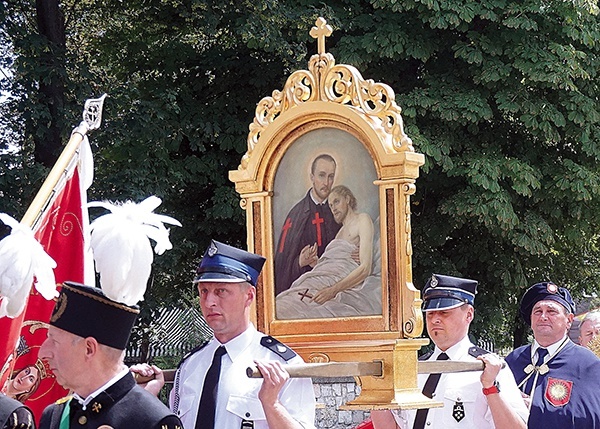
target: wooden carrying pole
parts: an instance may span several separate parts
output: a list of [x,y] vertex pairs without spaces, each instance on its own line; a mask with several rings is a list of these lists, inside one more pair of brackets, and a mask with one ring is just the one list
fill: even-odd
[[38,192],[36,196],[23,217],[21,223],[33,229],[50,202],[55,191],[57,185],[68,170],[69,165],[77,152],[84,137],[88,132],[99,128],[102,116],[102,108],[104,100],[107,95],[105,94],[97,99],[89,99],[85,102],[82,122],[73,131],[69,141]]
[[[374,361],[372,362],[343,362],[311,363],[288,365],[284,367],[292,378],[329,377],[369,376],[378,377],[384,377],[382,361]],[[451,373],[477,371],[482,371],[484,368],[484,361],[418,361],[418,373],[422,374],[439,373]],[[253,378],[261,378],[261,374],[256,367],[248,367],[246,371],[248,377]],[[176,370],[172,369],[168,369],[163,371],[165,382],[173,382]],[[138,383],[144,383],[149,381],[154,377],[143,377],[136,374],[136,379]]]

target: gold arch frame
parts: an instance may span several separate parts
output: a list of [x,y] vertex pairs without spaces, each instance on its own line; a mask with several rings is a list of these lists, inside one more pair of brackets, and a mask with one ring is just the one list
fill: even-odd
[[[412,284],[412,257],[410,201],[424,156],[415,152],[411,140],[404,132],[400,106],[396,104],[394,91],[386,84],[363,79],[359,71],[351,65],[336,65],[333,56],[325,51],[325,38],[331,34],[331,28],[323,18],[319,18],[310,33],[318,40],[318,53],[310,57],[308,70],[299,70],[290,75],[281,91],[276,90],[258,103],[247,141],[248,149],[237,170],[230,171],[229,176],[241,198],[241,205],[247,216],[247,250],[266,256],[267,262],[257,285],[255,321],[259,329],[278,338],[291,346],[309,362],[382,360],[384,367],[384,377],[368,377],[358,380],[362,387],[362,395],[346,407],[377,408],[431,406],[416,388],[417,350],[429,341],[420,338],[423,328],[420,293]],[[298,137],[320,128],[334,128],[348,132],[361,142],[372,158],[376,170],[379,201],[382,272],[382,314],[378,316],[303,320],[276,320],[274,313],[274,269],[273,192],[276,171],[285,153]]]

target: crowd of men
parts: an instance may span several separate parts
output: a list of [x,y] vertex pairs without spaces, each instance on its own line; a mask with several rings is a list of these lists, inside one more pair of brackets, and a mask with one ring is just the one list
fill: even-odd
[[[164,375],[159,367],[143,364],[129,368],[124,365],[124,352],[139,309],[110,299],[98,288],[70,282],[64,282],[52,315],[47,338],[39,350],[39,357],[47,362],[58,382],[72,394],[45,409],[38,424],[41,429],[91,428],[230,429],[310,429],[315,427],[315,396],[310,378],[289,378],[285,365],[301,363],[302,359],[291,349],[274,338],[258,331],[251,322],[251,309],[256,297],[258,279],[265,261],[264,257],[212,240],[201,261],[195,278],[202,312],[213,333],[212,338],[186,356],[178,367],[167,407],[157,397],[164,384]],[[600,313],[591,313],[581,322],[579,345],[570,340],[568,333],[574,319],[575,307],[569,291],[550,282],[541,282],[530,287],[520,299],[519,313],[533,333],[533,342],[510,353],[505,360],[474,345],[469,338],[469,328],[475,316],[475,299],[478,281],[434,273],[423,288],[422,294],[427,333],[436,347],[421,360],[480,360],[485,364],[482,372],[419,375],[418,384],[424,395],[444,403],[442,408],[397,411],[381,410],[370,413],[374,429],[530,428],[600,429],[600,359],[586,347],[600,331]],[[292,212],[279,240],[279,254],[290,251],[295,269],[282,268],[282,261],[275,260],[277,286],[284,290],[290,281],[281,272],[310,270],[320,251],[311,239],[289,228],[315,224]],[[297,210],[321,218],[328,217],[326,199],[330,192],[335,173],[335,161],[329,155],[315,158],[311,172],[312,187],[305,198],[307,209]],[[0,428],[35,428],[35,420],[26,406],[0,393]],[[260,379],[246,377],[246,368],[256,365],[262,375]],[[133,373],[152,379],[143,386],[136,383]]]
[[[39,423],[41,429],[84,428],[278,428],[314,428],[315,398],[310,379],[290,378],[285,368],[286,364],[303,362],[292,350],[272,337],[259,333],[250,321],[250,308],[256,296],[257,280],[264,263],[263,257],[212,240],[198,268],[196,278],[202,311],[214,334],[211,340],[186,356],[178,368],[167,408],[156,396],[164,384],[163,372],[155,366],[144,365],[128,368],[123,364],[124,352],[138,309],[111,301],[97,288],[69,282],[64,284],[51,319],[48,337],[40,349],[40,357],[46,360],[60,384],[71,390],[72,396],[46,408]],[[600,396],[597,391],[600,374],[600,360],[593,352],[571,341],[568,333],[576,311],[569,291],[550,282],[536,283],[524,293],[520,305],[520,314],[533,331],[534,343],[515,350],[506,357],[506,367],[501,358],[472,344],[468,337],[469,327],[474,318],[474,304],[477,282],[473,280],[434,274],[423,288],[423,306],[428,334],[436,348],[421,359],[480,360],[485,363],[483,372],[420,375],[418,382],[425,396],[444,402],[442,408],[401,411],[372,411],[374,429],[395,428],[417,429],[426,428],[600,428]],[[35,421],[25,406],[2,395],[0,399],[0,420],[5,428],[33,428]],[[581,323],[581,338],[586,338],[589,330],[598,329],[598,320],[593,313]],[[255,364],[263,375],[261,380],[246,377],[246,367]],[[132,372],[155,377],[143,387],[135,383]]]

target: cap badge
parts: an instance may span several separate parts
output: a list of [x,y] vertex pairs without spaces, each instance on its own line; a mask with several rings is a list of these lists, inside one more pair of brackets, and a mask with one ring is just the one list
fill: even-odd
[[547,286],[547,291],[552,294],[556,294],[558,290],[557,286],[556,285],[552,283],[548,283]]
[[60,294],[52,314],[51,317],[50,322],[54,323],[55,322],[62,316],[67,306],[67,296],[64,294]]
[[434,276],[433,275],[430,282],[430,286],[432,287],[436,287],[438,285],[438,281],[436,277]]
[[214,242],[211,242],[211,243],[207,251],[208,256],[211,257],[212,257],[217,254],[218,250]]

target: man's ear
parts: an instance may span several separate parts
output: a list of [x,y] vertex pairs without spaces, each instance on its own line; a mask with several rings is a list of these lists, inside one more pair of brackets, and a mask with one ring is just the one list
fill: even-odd
[[469,305],[466,316],[468,322],[472,322],[474,318],[474,307]]
[[574,320],[574,316],[571,312],[570,314],[568,314],[567,318],[568,324],[567,322],[568,329],[570,329]]
[[92,337],[87,337],[84,339],[85,343],[85,349],[86,357],[93,357],[98,351],[99,344],[98,343],[96,339]]
[[247,294],[248,294],[248,298],[249,304],[252,304],[256,296],[256,287],[251,285],[249,286]]

